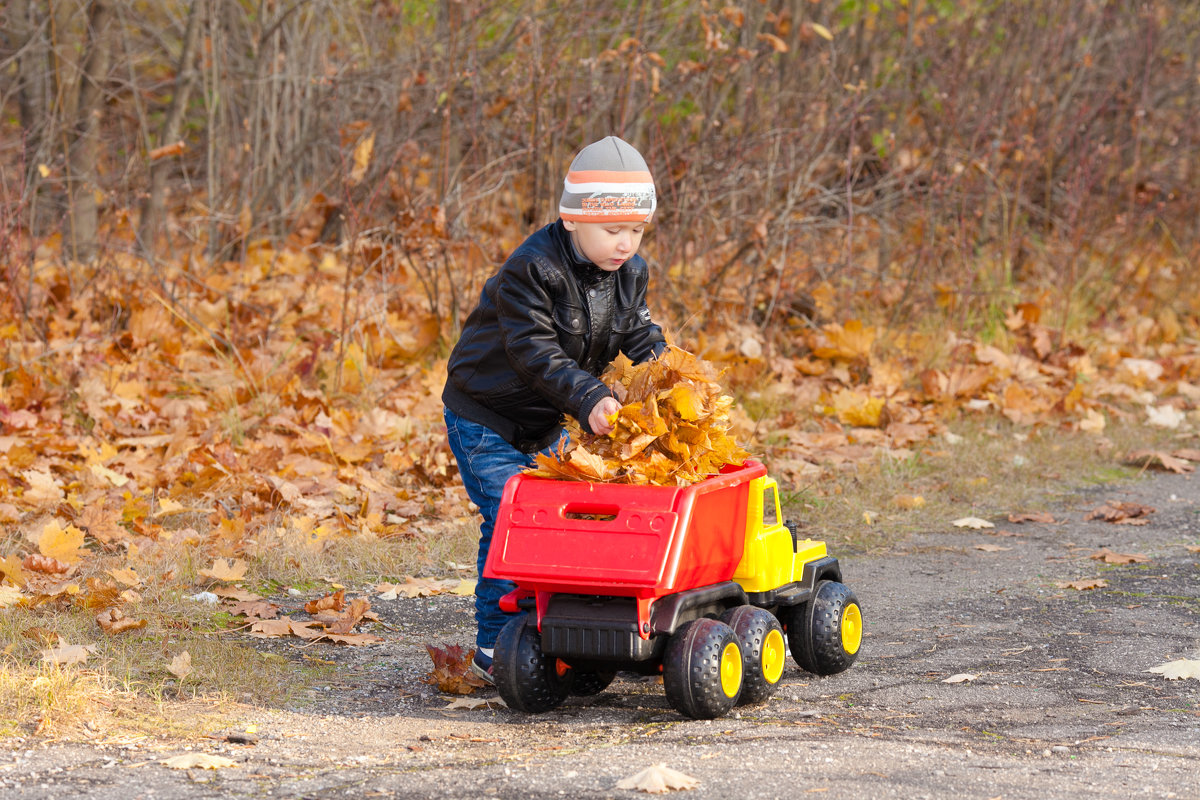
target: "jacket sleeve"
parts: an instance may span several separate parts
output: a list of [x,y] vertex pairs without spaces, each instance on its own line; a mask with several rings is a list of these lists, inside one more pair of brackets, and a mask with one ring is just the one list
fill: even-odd
[[[514,256],[505,265],[498,281],[494,299],[507,356],[513,369],[531,388],[557,408],[576,418],[588,433],[587,417],[594,405],[611,392],[600,380],[585,370],[561,346],[554,316],[554,297],[548,286],[548,280],[565,279],[560,275],[546,275],[533,259]],[[554,273],[553,268],[547,268],[545,273]]]

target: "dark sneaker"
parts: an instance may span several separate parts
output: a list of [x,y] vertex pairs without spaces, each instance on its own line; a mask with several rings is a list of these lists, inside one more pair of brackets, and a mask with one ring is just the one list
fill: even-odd
[[485,654],[476,649],[470,664],[470,671],[479,678],[484,681],[489,685],[495,685],[493,670],[493,659]]

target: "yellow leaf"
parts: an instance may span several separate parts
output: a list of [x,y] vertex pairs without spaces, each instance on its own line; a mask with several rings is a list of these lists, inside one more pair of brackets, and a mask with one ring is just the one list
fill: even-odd
[[141,584],[142,580],[133,568],[128,567],[126,568],[116,568],[110,569],[106,572],[119,583],[127,587],[135,587]]
[[62,528],[57,521],[52,520],[45,525],[39,537],[37,544],[41,554],[67,564],[74,564],[81,560],[84,554],[80,552],[84,539],[84,533],[72,525],[68,525],[66,529]]
[[873,327],[864,328],[860,320],[849,320],[843,325],[832,323],[823,326],[821,335],[813,345],[813,352],[818,358],[852,360],[865,358],[869,355],[876,333]]
[[881,417],[885,402],[884,398],[872,398],[860,392],[849,390],[844,390],[837,393],[833,399],[832,406],[835,414],[840,422],[856,427],[880,427]]
[[243,579],[247,569],[247,564],[242,559],[228,560],[219,558],[214,560],[213,567],[199,570],[199,575],[220,581],[233,582]]
[[349,178],[351,184],[357,184],[364,178],[372,156],[376,133],[372,132],[358,142],[353,152],[353,163]]
[[47,178],[50,174],[51,171],[47,165],[43,163],[39,163],[37,168],[39,173],[42,178]]
[[951,524],[957,527],[962,527],[976,529],[995,528],[994,524],[986,520],[976,517],[965,517],[953,521]]
[[824,26],[818,23],[811,23],[811,25],[813,32],[825,39],[831,41],[834,39],[833,34]]
[[892,501],[894,505],[901,508],[910,510],[920,508],[924,506],[926,502],[923,496],[917,495],[900,494],[893,497]]

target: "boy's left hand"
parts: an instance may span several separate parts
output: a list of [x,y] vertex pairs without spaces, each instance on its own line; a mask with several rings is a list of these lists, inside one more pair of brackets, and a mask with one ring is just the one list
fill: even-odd
[[621,403],[612,396],[601,398],[592,409],[588,417],[588,425],[592,432],[599,435],[608,435],[615,427],[609,422],[609,418],[617,414],[621,408]]

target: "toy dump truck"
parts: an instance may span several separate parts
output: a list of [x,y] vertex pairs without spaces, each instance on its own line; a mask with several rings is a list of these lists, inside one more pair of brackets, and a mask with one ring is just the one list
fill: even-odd
[[737,704],[763,701],[775,691],[785,666],[785,639],[797,664],[806,671],[827,676],[847,669],[857,657],[862,639],[862,614],[854,593],[842,582],[841,569],[823,542],[797,538],[794,529],[781,521],[777,485],[760,462],[749,460],[693,485],[681,487],[589,483],[516,475],[505,486],[484,575],[516,582],[517,588],[500,600],[503,610],[516,614],[501,632],[494,651],[494,678],[502,698],[512,708],[537,714],[555,708],[569,696],[603,692],[619,670],[661,675],[668,703],[679,712],[694,719],[718,718]]

